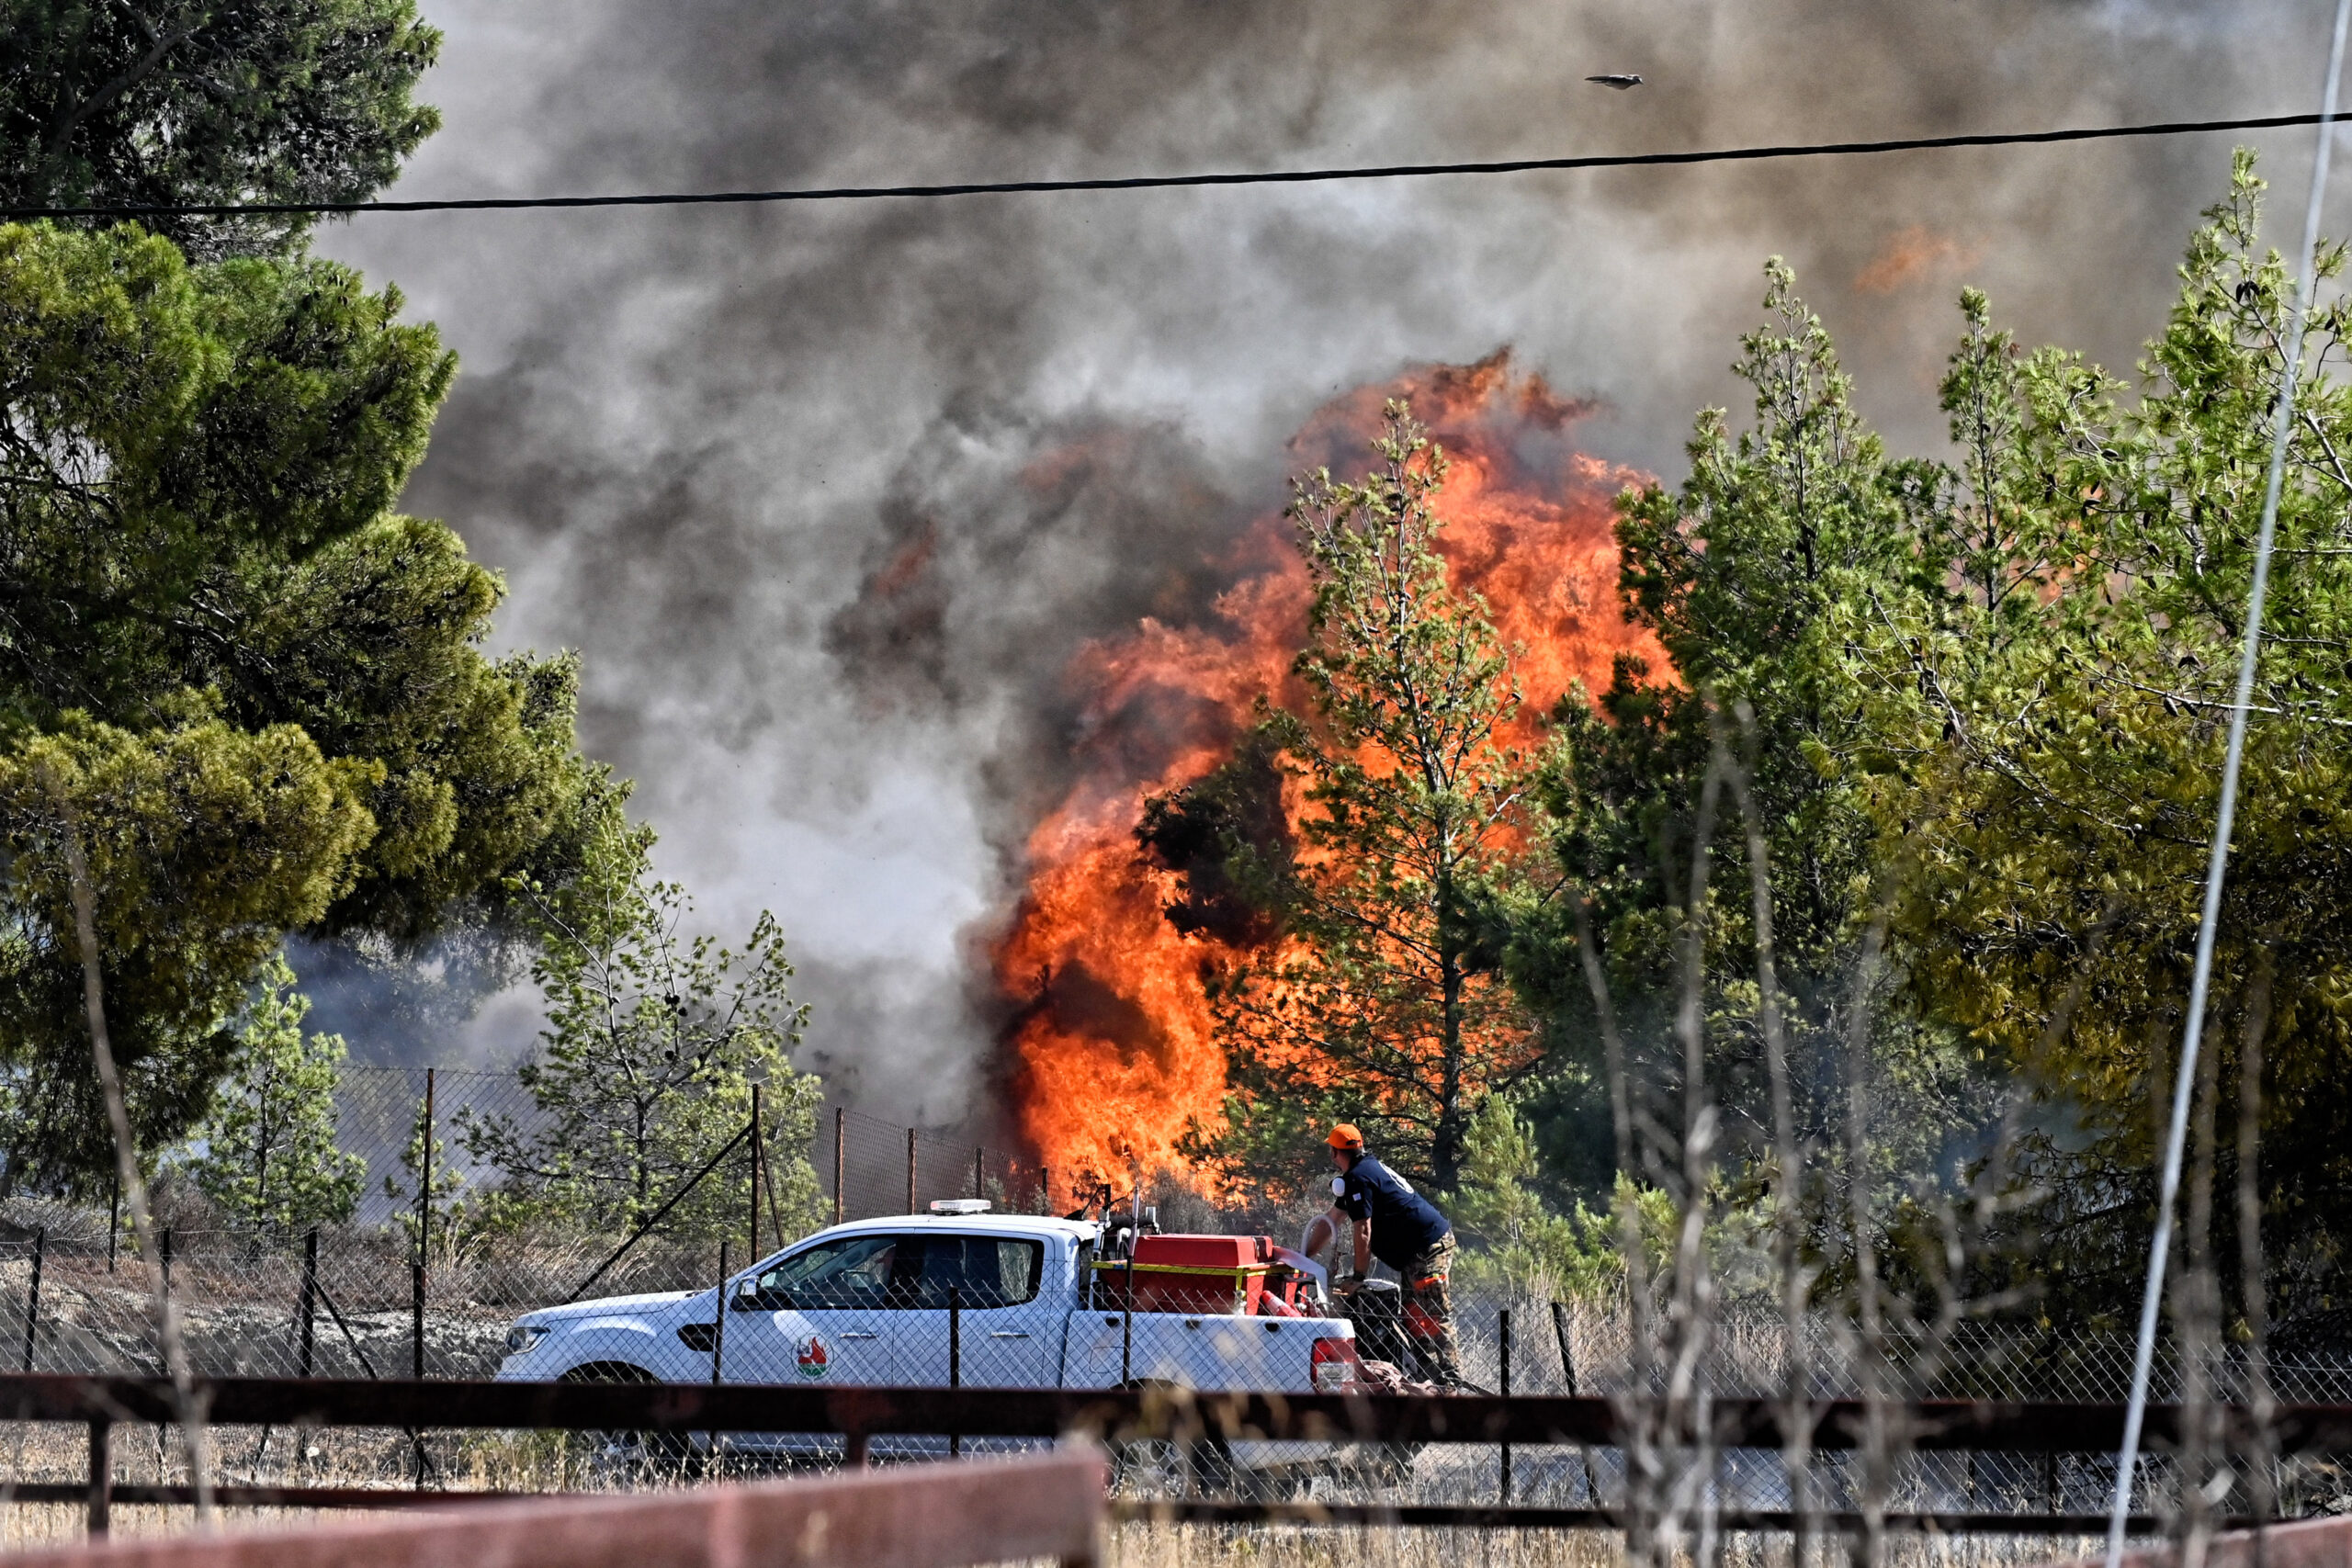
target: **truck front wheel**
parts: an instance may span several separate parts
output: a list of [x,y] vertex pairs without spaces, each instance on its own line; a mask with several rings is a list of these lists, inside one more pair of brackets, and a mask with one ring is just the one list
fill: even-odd
[[[587,1450],[592,1469],[600,1478],[624,1484],[674,1476],[692,1451],[692,1441],[684,1434],[647,1430],[584,1430],[578,1435]],[[658,1381],[648,1371],[629,1363],[608,1361],[586,1363],[563,1373],[558,1381],[567,1383],[650,1383]]]

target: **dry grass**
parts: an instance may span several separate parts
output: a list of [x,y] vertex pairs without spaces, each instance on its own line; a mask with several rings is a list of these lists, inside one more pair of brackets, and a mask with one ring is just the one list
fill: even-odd
[[[1106,1568],[1616,1568],[1623,1560],[1622,1544],[1612,1532],[1162,1525],[1137,1523],[1114,1528],[1107,1538]],[[1996,1538],[1941,1539],[1897,1538],[1891,1542],[1886,1568],[2008,1568],[2086,1555],[2098,1548],[2095,1540]],[[82,1540],[83,1515],[78,1506],[12,1505],[0,1514],[0,1551],[76,1544]],[[189,1509],[118,1506],[113,1524],[119,1539],[151,1538],[185,1533],[193,1527]],[[229,1529],[267,1531],[371,1515],[284,1509],[248,1509],[230,1515]],[[1788,1553],[1784,1540],[1742,1536],[1729,1539],[1724,1555],[1725,1568],[1787,1568]],[[1830,1568],[1834,1559],[1826,1551],[1816,1556],[1817,1568]]]
[[[1227,1527],[1136,1523],[1115,1528],[1110,1533],[1105,1561],[1113,1568],[1616,1568],[1623,1560],[1622,1540],[1612,1531],[1592,1530],[1406,1529],[1390,1527]],[[2067,1561],[2097,1551],[2096,1540],[2034,1537],[1896,1537],[1890,1540],[1884,1568],[2013,1568],[2017,1565]],[[1789,1568],[1790,1551],[1784,1536],[1738,1535],[1727,1539],[1722,1558],[1727,1568]],[[1834,1568],[1844,1557],[1823,1545],[1812,1553],[1815,1568]]]

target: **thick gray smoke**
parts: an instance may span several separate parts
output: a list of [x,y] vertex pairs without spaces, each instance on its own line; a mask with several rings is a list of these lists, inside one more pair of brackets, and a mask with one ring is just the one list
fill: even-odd
[[[2181,241],[2226,179],[2228,139],[2199,139],[1611,174],[820,206],[372,218],[328,232],[325,247],[400,285],[464,355],[465,370],[409,505],[449,519],[514,584],[503,637],[587,654],[586,743],[641,783],[637,799],[716,929],[739,933],[763,905],[786,921],[817,1014],[810,1053],[866,1109],[956,1121],[987,1095],[990,1022],[973,959],[1018,882],[1020,843],[1067,765],[1076,717],[1061,672],[1082,640],[1201,608],[1242,521],[1278,502],[1286,437],[1320,401],[1416,361],[1464,361],[1512,344],[1520,364],[1609,409],[1577,432],[1597,454],[1677,478],[1692,410],[1735,395],[1725,368],[1754,313],[1763,257],[1784,253],[1841,341],[1872,415],[1901,444],[1940,441],[1932,391],[1962,280],[1980,282],[2029,340],[2063,340],[2121,366],[2160,321]],[[2183,6],[2092,0],[1292,0],[670,1],[428,0],[449,41],[427,90],[447,118],[397,193],[414,197],[872,183],[1486,158],[2292,111],[2311,106],[2324,18],[2317,4]],[[2308,165],[2308,132],[2282,139],[2269,172],[2290,187]],[[1644,73],[1650,85],[1621,95],[1579,80],[1597,71]]]

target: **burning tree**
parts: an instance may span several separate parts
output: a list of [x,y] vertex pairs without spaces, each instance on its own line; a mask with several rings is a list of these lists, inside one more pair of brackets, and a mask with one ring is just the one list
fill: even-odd
[[[1261,696],[1304,714],[1313,705],[1295,669],[1315,587],[1288,518],[1268,512],[1210,566],[1231,580],[1197,615],[1147,617],[1131,633],[1087,646],[1068,672],[1079,721],[1069,788],[1026,840],[1027,887],[993,962],[1008,1015],[1012,1093],[1024,1134],[1056,1172],[1113,1174],[1198,1156],[1187,1127],[1225,1125],[1226,1052],[1202,976],[1280,939],[1282,921],[1227,873],[1229,837],[1279,858],[1296,843],[1290,818],[1309,807],[1286,772],[1280,739],[1258,727]],[[1476,588],[1526,695],[1504,731],[1509,744],[1532,746],[1543,714],[1573,685],[1605,686],[1613,654],[1630,649],[1664,665],[1651,632],[1627,623],[1617,603],[1612,496],[1638,476],[1580,453],[1569,434],[1584,408],[1498,355],[1475,364],[1417,367],[1384,386],[1356,389],[1317,412],[1295,438],[1306,468],[1350,465],[1381,429],[1385,401],[1402,397],[1447,454],[1446,484],[1431,499],[1445,525],[1434,539],[1454,589]],[[1327,1111],[1321,1078],[1253,1104],[1262,1154],[1284,1153],[1301,1178],[1317,1155],[1307,1126]],[[1239,1161],[1274,1196],[1295,1187],[1275,1165]],[[1605,1131],[1591,1144],[1601,1165],[1586,1186],[1606,1190]],[[1537,1115],[1552,1161],[1561,1155],[1558,1123]],[[1270,1120],[1282,1109],[1295,1114],[1297,1138]]]
[[[1358,483],[1335,482],[1325,469],[1296,481],[1292,514],[1313,588],[1306,644],[1295,667],[1311,699],[1311,715],[1266,706],[1258,748],[1298,799],[1294,848],[1226,811],[1216,873],[1281,933],[1269,946],[1224,968],[1211,994],[1230,1073],[1229,1127],[1198,1150],[1230,1171],[1265,1167],[1273,1145],[1295,1142],[1302,1110],[1326,1107],[1352,1114],[1444,1190],[1459,1179],[1471,1118],[1486,1093],[1528,1071],[1537,1056],[1535,1036],[1498,970],[1496,947],[1479,913],[1507,874],[1526,775],[1522,757],[1506,743],[1521,695],[1480,598],[1454,593],[1434,541],[1442,525],[1430,501],[1445,481],[1446,459],[1400,402],[1390,403],[1374,446],[1380,465]],[[1219,810],[1210,788],[1148,814],[1146,831],[1167,842],[1192,808]]]

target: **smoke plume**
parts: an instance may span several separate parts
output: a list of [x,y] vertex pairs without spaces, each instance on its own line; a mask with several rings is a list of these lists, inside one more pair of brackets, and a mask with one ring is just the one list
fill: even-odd
[[[585,743],[639,782],[665,870],[693,886],[714,929],[739,933],[763,905],[786,920],[816,1013],[809,1054],[866,1110],[955,1122],[996,1093],[1002,1026],[983,963],[1009,920],[1030,834],[1072,781],[1089,713],[1066,674],[1092,641],[1207,617],[1295,457],[1284,445],[1319,406],[1417,363],[1466,364],[1510,344],[1516,367],[1600,409],[1572,428],[1593,457],[1676,478],[1692,410],[1735,396],[1725,367],[1754,313],[1765,255],[1785,254],[1844,346],[1866,406],[1898,443],[1940,442],[1932,387],[1966,277],[2030,340],[2063,340],[2120,365],[2160,320],[2180,242],[2226,179],[2225,137],[1805,163],[1368,184],[718,209],[364,218],[326,233],[324,247],[401,286],[465,357],[458,389],[407,505],[448,519],[513,584],[503,637],[586,653]],[[2323,19],[2314,7],[2036,0],[1537,3],[1532,0],[936,4],[431,0],[449,40],[425,90],[447,117],[397,191],[411,197],[857,184],[1463,159],[1872,137],[2305,109]],[[2280,140],[2273,178],[2301,180],[2309,133]],[[1620,95],[1580,78],[1622,70],[1650,84]]]

